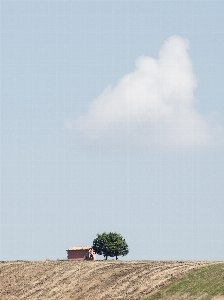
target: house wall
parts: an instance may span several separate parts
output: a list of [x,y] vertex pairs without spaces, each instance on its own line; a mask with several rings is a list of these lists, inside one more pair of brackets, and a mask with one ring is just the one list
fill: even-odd
[[91,249],[89,250],[67,250],[67,257],[68,259],[79,260],[83,260],[88,259],[86,260],[90,259],[90,255],[92,255],[93,258],[91,259],[96,260],[96,256],[95,252]]
[[85,260],[86,254],[86,252],[89,250],[68,250],[67,253],[68,254],[67,258],[70,259],[81,260]]

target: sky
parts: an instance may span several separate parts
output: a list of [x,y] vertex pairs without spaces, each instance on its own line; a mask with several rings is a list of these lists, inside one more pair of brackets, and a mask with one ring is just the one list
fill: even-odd
[[72,246],[91,245],[98,232],[118,232],[125,238],[130,250],[123,260],[224,260],[224,82],[224,1],[159,1],[50,1],[21,1],[1,0],[1,193],[0,260],[29,260],[66,259],[66,249]]

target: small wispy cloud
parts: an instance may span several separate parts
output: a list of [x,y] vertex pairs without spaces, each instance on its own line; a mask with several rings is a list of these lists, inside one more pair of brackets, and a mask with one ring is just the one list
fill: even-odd
[[135,66],[135,70],[121,78],[115,87],[108,86],[89,106],[88,111],[73,122],[67,121],[67,128],[78,130],[83,138],[89,143],[108,141],[115,143],[117,139],[120,142],[127,137],[132,144],[150,147],[156,147],[160,146],[172,148],[182,147],[211,146],[223,136],[223,128],[216,124],[216,117],[211,115],[207,116],[202,115],[195,107],[196,101],[194,93],[197,83],[193,70],[191,61],[188,54],[189,41],[178,36],[172,36],[165,41],[164,45],[160,48],[158,59],[154,59],[147,56],[142,56],[136,59]]

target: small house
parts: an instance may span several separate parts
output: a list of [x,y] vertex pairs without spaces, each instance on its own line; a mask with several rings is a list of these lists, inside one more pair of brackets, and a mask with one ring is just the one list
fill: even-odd
[[96,260],[96,254],[93,249],[92,246],[78,246],[74,247],[71,247],[66,250],[67,252],[67,258],[70,260]]

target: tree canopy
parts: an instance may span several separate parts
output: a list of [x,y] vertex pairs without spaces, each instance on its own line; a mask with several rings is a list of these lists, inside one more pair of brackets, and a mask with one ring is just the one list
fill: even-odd
[[116,261],[118,258],[118,256],[124,256],[128,254],[129,252],[128,246],[124,238],[119,234],[115,232],[111,232],[107,233],[105,232],[101,234],[97,234],[97,236],[93,241],[93,248],[96,253],[100,255],[104,255],[104,256],[107,261],[108,256],[111,257],[116,257]]

